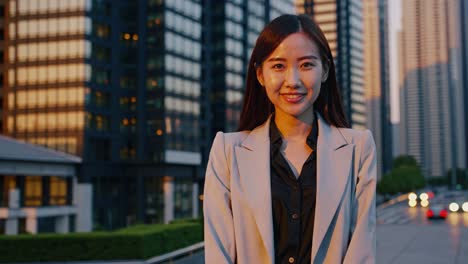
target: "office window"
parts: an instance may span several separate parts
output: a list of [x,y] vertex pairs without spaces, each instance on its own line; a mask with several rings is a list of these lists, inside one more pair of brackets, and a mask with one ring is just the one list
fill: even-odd
[[25,179],[24,201],[24,205],[27,206],[41,206],[42,204],[42,177],[36,176],[26,176]]
[[96,24],[92,27],[95,29],[95,35],[98,37],[106,39],[110,37],[111,31],[111,27],[108,25],[100,24]]
[[58,177],[50,177],[50,196],[49,204],[52,205],[65,205],[67,200],[67,182],[66,178]]

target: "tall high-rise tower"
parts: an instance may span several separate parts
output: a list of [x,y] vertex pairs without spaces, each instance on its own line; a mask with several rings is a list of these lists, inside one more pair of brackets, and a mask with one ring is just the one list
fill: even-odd
[[379,177],[385,172],[390,169],[392,157],[391,130],[389,106],[389,94],[388,49],[388,43],[387,0],[363,0],[364,46],[364,82],[367,112],[367,126],[373,133],[376,144],[378,156],[378,173]]
[[93,218],[96,225],[108,228],[114,228],[138,222],[167,222],[174,218],[197,216],[198,199],[197,172],[201,165],[200,143],[199,138],[202,48],[201,27],[202,6],[198,1],[156,1],[137,0],[103,1],[9,0],[8,7],[6,46],[8,50],[5,67],[8,71],[5,89],[5,133],[16,138],[78,155],[83,158],[79,181],[93,183]]
[[458,167],[466,168],[465,153],[465,142],[463,118],[463,107],[461,78],[459,73],[461,63],[458,59],[461,57],[460,42],[457,37],[460,33],[457,25],[460,21],[458,9],[459,5],[458,1],[436,0],[408,0],[402,2],[402,31],[400,44],[401,54],[401,68],[403,81],[401,89],[400,107],[402,116],[401,121],[402,141],[402,149],[404,153],[414,156],[422,167],[425,175],[431,177],[445,175],[448,170]]

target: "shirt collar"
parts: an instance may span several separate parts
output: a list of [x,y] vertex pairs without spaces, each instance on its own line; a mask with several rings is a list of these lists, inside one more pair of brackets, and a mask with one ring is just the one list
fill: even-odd
[[[312,125],[312,129],[307,137],[306,142],[312,149],[316,150],[318,135],[319,131],[318,130],[318,118],[316,113],[314,111],[314,120]],[[274,112],[271,118],[271,119],[269,131],[270,133],[270,144],[275,145],[281,145],[282,143],[282,139],[281,134],[275,122],[274,116]]]

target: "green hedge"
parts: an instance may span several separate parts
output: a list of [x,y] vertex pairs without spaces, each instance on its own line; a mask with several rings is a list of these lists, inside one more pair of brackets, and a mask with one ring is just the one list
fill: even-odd
[[57,261],[102,260],[119,260],[146,259],[169,252],[194,244],[203,240],[203,226],[200,221],[184,221],[166,225],[159,224],[157,225],[138,225],[111,232],[74,233],[68,234],[48,234],[5,236],[0,236],[0,262],[22,262]]

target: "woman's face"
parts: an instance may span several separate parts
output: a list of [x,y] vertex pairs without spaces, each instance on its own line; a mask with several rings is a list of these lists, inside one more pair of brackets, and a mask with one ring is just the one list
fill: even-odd
[[282,41],[279,45],[262,64],[257,71],[257,77],[260,83],[266,90],[267,95],[275,108],[276,118],[280,117],[291,116],[306,121],[313,117],[313,104],[318,97],[322,81],[326,80],[328,76],[328,67],[322,66],[321,57],[317,46],[304,32],[299,32],[290,35]]

